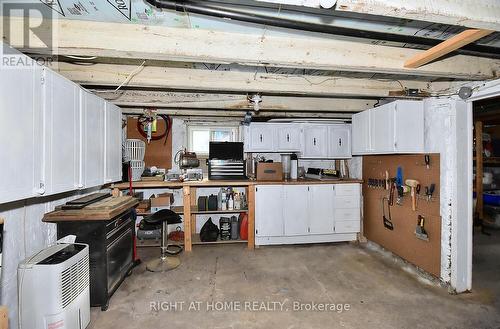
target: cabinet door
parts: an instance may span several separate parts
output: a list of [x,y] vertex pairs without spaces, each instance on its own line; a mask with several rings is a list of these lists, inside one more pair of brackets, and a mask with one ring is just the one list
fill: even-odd
[[370,138],[370,112],[371,111],[367,110],[353,115],[352,120],[352,153],[356,155],[369,154],[371,149]]
[[324,158],[328,157],[328,130],[327,126],[310,125],[306,125],[303,127],[304,133],[304,157],[313,158]]
[[283,185],[261,185],[256,187],[255,200],[255,218],[256,236],[267,237],[274,236],[276,237],[283,236]]
[[41,69],[35,65],[30,67],[25,67],[2,69],[0,75],[0,183],[0,204],[23,199],[44,193],[44,183],[42,179],[42,139],[41,94],[42,80]]
[[249,128],[249,136],[250,152],[270,152],[274,151],[273,137],[274,133],[271,125],[261,124],[251,124]]
[[424,152],[424,111],[423,102],[419,101],[397,101],[395,104],[394,114],[395,128],[395,149],[397,153],[417,153]]
[[105,126],[106,130],[105,157],[105,182],[107,183],[121,181],[122,171],[122,113],[120,108],[113,104],[106,102],[106,122]]
[[301,130],[300,126],[291,124],[284,125],[277,125],[273,127],[277,132],[277,151],[300,151],[301,147]]
[[285,236],[303,235],[307,235],[309,230],[308,219],[309,216],[308,211],[308,185],[286,185],[283,187],[284,195],[284,202],[283,206],[284,220],[284,230]]
[[370,119],[371,127],[371,148],[374,153],[389,153],[394,152],[394,105],[395,104],[391,103],[371,110],[371,121]]
[[104,184],[104,173],[105,169],[104,162],[105,137],[104,133],[105,101],[97,96],[81,90],[82,118],[82,136],[81,151],[82,153],[80,175],[80,187],[88,188]]
[[47,194],[54,194],[78,189],[80,156],[79,152],[80,134],[80,89],[77,85],[56,73],[44,68],[43,103],[43,110],[45,119],[44,140],[45,177]]
[[351,127],[347,125],[340,125],[338,126],[333,126],[329,127],[330,134],[329,141],[329,158],[351,158]]
[[310,231],[311,234],[329,234],[334,232],[334,208],[333,204],[334,192],[334,185],[311,185],[309,195],[309,209]]

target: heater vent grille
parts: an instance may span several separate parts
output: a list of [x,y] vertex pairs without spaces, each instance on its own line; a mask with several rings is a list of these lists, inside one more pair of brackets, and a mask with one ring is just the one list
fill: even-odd
[[85,289],[89,286],[89,259],[88,255],[84,258],[83,258],[73,265],[65,270],[61,272],[61,280],[60,284],[61,288],[61,302],[62,308],[65,308],[74,301],[77,296]]

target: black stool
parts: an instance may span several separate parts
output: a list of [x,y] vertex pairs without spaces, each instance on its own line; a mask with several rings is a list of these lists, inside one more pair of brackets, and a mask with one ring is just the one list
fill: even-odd
[[176,268],[180,265],[180,259],[174,256],[178,255],[183,250],[182,246],[176,245],[168,245],[168,224],[177,224],[182,223],[180,216],[174,212],[168,209],[164,209],[144,218],[144,221],[149,224],[156,225],[161,225],[161,254],[160,258],[151,261],[147,263],[147,270],[153,272],[164,272],[172,270]]

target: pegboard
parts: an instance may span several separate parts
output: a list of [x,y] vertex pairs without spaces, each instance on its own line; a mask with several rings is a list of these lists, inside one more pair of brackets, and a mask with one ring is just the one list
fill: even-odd
[[[422,269],[435,276],[440,277],[441,261],[441,228],[440,205],[440,154],[430,154],[430,165],[427,169],[423,153],[422,155],[397,155],[363,156],[363,198],[364,202],[363,231],[365,237]],[[420,195],[417,195],[417,204],[416,211],[412,210],[411,193],[405,193],[400,206],[396,204],[397,191],[395,191],[394,205],[390,207],[391,219],[394,229],[390,230],[384,227],[383,220],[382,201],[383,197],[388,197],[390,192],[384,188],[368,187],[368,179],[385,179],[385,174],[388,170],[390,179],[396,177],[398,167],[402,167],[403,177],[403,182],[407,179],[414,179],[420,182],[421,188]],[[430,241],[419,240],[415,235],[415,231],[419,214],[425,217],[425,227]],[[425,187],[435,183],[435,190],[430,201],[425,195]],[[386,206],[385,215],[389,215]]]

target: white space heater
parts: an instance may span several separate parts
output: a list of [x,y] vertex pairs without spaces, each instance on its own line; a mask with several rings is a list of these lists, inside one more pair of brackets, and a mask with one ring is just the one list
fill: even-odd
[[42,251],[20,263],[18,269],[19,322],[21,329],[85,329],[90,322],[90,298],[89,275],[89,246],[84,244],[68,244],[64,243],[52,246]]

